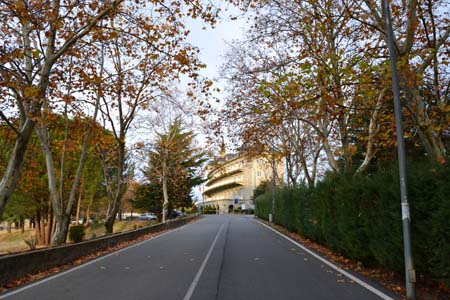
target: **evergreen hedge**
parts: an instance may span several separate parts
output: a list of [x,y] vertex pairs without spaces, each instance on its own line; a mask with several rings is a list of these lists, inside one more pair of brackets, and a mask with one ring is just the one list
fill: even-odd
[[[380,168],[375,172],[363,176],[341,175],[329,174],[314,187],[287,188],[276,190],[274,221],[279,225],[329,247],[353,259],[361,261],[368,265],[383,265],[399,272],[404,273],[402,227],[398,172],[397,165],[386,168]],[[408,196],[411,210],[413,254],[417,273],[429,276],[437,281],[450,285],[450,165],[443,166],[423,161],[408,162]],[[272,203],[272,195],[271,191],[256,198],[256,216],[267,220]]]

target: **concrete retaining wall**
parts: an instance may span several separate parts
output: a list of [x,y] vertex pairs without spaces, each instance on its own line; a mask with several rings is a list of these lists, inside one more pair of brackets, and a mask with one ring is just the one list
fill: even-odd
[[126,232],[109,235],[74,244],[70,244],[15,254],[0,256],[0,286],[3,286],[12,280],[19,279],[29,274],[34,274],[40,271],[46,270],[50,268],[67,264],[79,258],[114,246],[122,242],[129,241],[150,233],[156,232],[181,226],[198,217],[197,216],[174,220],[163,224],[158,224]]

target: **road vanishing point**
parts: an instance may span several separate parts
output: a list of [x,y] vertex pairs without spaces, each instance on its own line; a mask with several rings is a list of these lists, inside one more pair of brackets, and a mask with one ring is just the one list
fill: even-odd
[[401,297],[348,270],[343,270],[321,257],[249,216],[225,215],[210,215],[200,220],[115,252],[39,281],[0,294],[0,299],[59,299],[125,299],[198,300],[252,300],[268,299],[279,300],[287,299],[318,300],[356,300],[397,299]]

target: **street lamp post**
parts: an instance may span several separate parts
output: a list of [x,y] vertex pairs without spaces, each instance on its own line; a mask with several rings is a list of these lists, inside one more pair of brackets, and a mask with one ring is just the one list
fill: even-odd
[[402,117],[402,110],[400,100],[400,91],[398,81],[397,70],[396,51],[394,43],[394,36],[388,0],[382,0],[382,7],[386,23],[387,38],[387,42],[389,50],[392,73],[392,80],[396,129],[398,149],[399,173],[400,185],[403,232],[404,253],[405,267],[405,282],[408,300],[415,300],[415,283],[416,279],[411,248],[410,231],[410,214],[407,193],[406,171],[405,150],[403,134]]

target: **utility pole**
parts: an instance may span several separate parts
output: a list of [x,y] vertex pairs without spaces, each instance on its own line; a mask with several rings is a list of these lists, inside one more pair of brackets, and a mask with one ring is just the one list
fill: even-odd
[[272,202],[271,213],[269,216],[269,220],[270,222],[274,222],[274,218],[275,200],[275,189],[276,185],[275,178],[275,164],[274,149],[275,148],[271,147],[272,161],[271,160],[272,170]]
[[392,24],[389,4],[388,0],[382,0],[382,6],[386,24],[387,42],[389,50],[392,73],[392,87],[393,91],[395,116],[398,151],[399,173],[400,182],[401,204],[402,214],[403,236],[404,249],[405,271],[405,281],[407,296],[407,300],[415,300],[415,283],[416,279],[411,248],[410,229],[410,213],[407,194],[406,169],[406,165],[404,139],[402,120],[402,109],[400,101],[400,92],[398,80],[397,69],[396,50],[394,42],[394,33],[392,28]]

